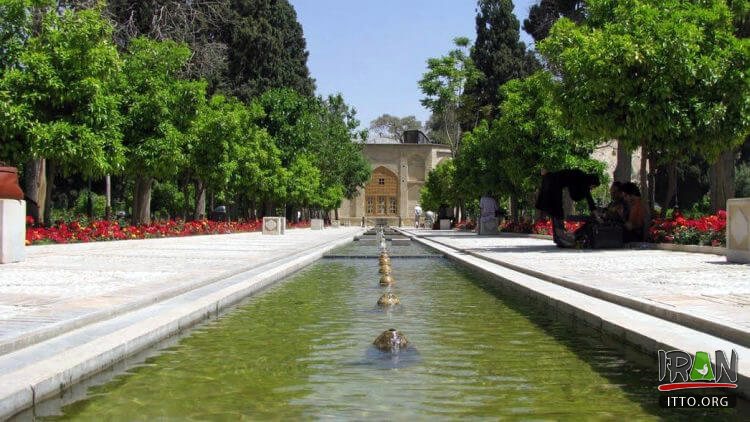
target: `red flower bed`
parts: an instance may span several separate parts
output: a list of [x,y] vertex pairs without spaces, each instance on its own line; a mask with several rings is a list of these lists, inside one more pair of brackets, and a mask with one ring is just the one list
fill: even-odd
[[67,223],[61,222],[52,227],[46,228],[42,227],[36,228],[32,226],[34,221],[29,216],[27,220],[26,245],[45,243],[70,243],[113,240],[138,239],[185,236],[209,234],[223,234],[258,231],[261,226],[261,221],[235,222],[223,222],[203,220],[188,222],[180,220],[172,220],[137,226],[127,225],[122,226],[116,221],[94,221],[86,225],[82,225],[77,221]]
[[688,219],[678,212],[671,218],[667,219],[654,219],[649,230],[650,240],[654,242],[719,246],[724,246],[726,239],[726,211],[720,210],[714,215],[710,215],[695,219]]
[[[549,219],[544,219],[542,220],[538,220],[532,224],[529,222],[524,222],[516,224],[508,222],[501,225],[501,231],[516,233],[525,233],[545,235],[552,235],[552,221]],[[579,221],[565,221],[565,227],[566,231],[571,232],[576,231],[584,223]]]
[[291,229],[292,228],[310,228],[311,224],[310,221],[308,221],[300,220],[300,221],[296,223],[292,222],[288,222],[287,224],[287,228]]
[[476,225],[474,221],[468,220],[463,220],[455,225],[454,230],[465,231],[471,231],[476,229]]

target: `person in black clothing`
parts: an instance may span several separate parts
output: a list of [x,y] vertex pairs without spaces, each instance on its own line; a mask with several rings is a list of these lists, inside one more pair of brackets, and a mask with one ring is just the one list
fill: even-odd
[[560,247],[574,247],[574,241],[566,233],[564,223],[563,198],[563,191],[566,187],[573,201],[578,201],[585,198],[592,213],[596,212],[596,205],[591,194],[591,189],[600,184],[598,176],[592,173],[587,173],[577,169],[568,169],[555,172],[542,171],[543,177],[540,191],[536,204],[536,208],[546,213],[552,218],[553,226],[553,240]]

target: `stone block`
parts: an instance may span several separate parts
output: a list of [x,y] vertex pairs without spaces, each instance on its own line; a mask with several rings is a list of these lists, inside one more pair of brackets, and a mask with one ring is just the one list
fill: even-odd
[[339,220],[334,220],[333,222],[332,220],[331,227],[334,228],[340,228],[341,226],[341,224]]
[[263,217],[262,235],[283,235],[285,232],[286,221],[285,217]]
[[408,246],[412,243],[410,238],[393,238],[391,242],[392,247],[393,246]]
[[498,225],[499,227],[499,218],[484,218],[480,220],[479,229],[479,235],[499,235]]
[[450,219],[440,219],[439,224],[439,229],[442,230],[450,230],[451,228],[451,223]]
[[7,199],[0,199],[0,264],[19,262],[24,261],[26,256],[25,245],[25,226],[26,202],[17,200]]
[[727,241],[726,256],[728,262],[743,263],[750,263],[750,198],[739,198],[727,200],[727,222],[726,231]]
[[324,227],[324,220],[322,219],[311,219],[311,226],[310,226],[312,230],[322,230]]

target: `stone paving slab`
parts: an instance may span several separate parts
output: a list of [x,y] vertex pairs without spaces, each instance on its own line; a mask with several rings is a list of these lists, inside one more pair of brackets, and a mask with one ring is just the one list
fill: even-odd
[[644,249],[599,250],[575,250],[558,248],[549,240],[518,236],[480,236],[470,233],[457,233],[421,230],[409,230],[410,234],[432,240],[458,250],[496,262],[507,264],[575,283],[583,287],[593,288],[621,298],[638,300],[679,313],[693,316],[750,335],[750,265],[729,264],[723,256],[707,254]]
[[8,352],[82,325],[167,298],[199,286],[278,259],[315,248],[339,238],[358,233],[361,229],[357,227],[313,231],[306,229],[289,230],[284,236],[262,236],[260,232],[249,233],[87,243],[62,245],[47,245],[28,247],[26,262],[0,265],[0,354]]

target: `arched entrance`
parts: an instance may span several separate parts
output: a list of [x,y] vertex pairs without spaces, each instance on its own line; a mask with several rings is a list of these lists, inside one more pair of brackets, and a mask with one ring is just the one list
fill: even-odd
[[377,168],[373,171],[371,180],[365,187],[365,215],[369,216],[390,217],[395,217],[399,215],[399,207],[398,200],[399,192],[398,177],[391,171],[382,166]]

